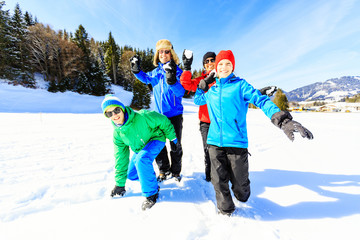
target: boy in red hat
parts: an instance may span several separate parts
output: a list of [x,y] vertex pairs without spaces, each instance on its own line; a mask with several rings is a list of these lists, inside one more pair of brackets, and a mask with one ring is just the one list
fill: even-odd
[[215,85],[208,89],[209,82],[201,80],[195,95],[194,102],[198,105],[207,105],[211,122],[208,135],[207,142],[209,146],[209,153],[211,164],[211,181],[214,187],[216,194],[217,206],[219,213],[230,216],[234,212],[235,208],[229,187],[229,180],[232,184],[232,190],[236,198],[242,202],[246,202],[250,196],[250,184],[248,168],[248,142],[246,122],[246,116],[249,102],[260,108],[271,120],[273,124],[282,129],[292,142],[294,139],[294,132],[299,132],[301,136],[309,139],[313,139],[312,133],[298,122],[292,120],[292,116],[287,111],[282,111],[272,102],[268,96],[263,95],[256,89],[243,79],[235,76],[233,72],[235,68],[235,59],[231,50],[222,51],[216,56],[215,67],[217,75]]
[[[185,90],[195,92],[200,81],[203,80],[207,83],[209,89],[215,82],[215,64],[216,54],[213,52],[208,52],[204,54],[203,59],[203,65],[205,69],[201,74],[201,76],[196,78],[192,79],[191,66],[193,59],[192,52],[188,50],[184,50],[182,58],[183,63],[184,67],[184,71],[180,77],[180,81],[183,86]],[[210,119],[206,103],[205,105],[199,106],[200,133],[202,137],[204,153],[205,173],[205,180],[209,182],[211,179],[211,164],[208,150],[208,146],[206,142],[210,124]],[[260,89],[261,94],[271,96],[277,91],[277,86],[270,86]]]

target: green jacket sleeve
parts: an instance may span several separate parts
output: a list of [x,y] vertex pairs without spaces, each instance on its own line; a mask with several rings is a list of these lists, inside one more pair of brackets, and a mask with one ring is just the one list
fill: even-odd
[[114,133],[114,140],[113,138],[114,143],[114,147],[115,165],[115,179],[116,185],[120,187],[124,187],[126,182],[129,160],[129,155],[130,153],[129,146],[125,145],[123,141]]
[[171,122],[165,115],[158,113],[154,111],[148,111],[146,114],[146,119],[148,123],[151,128],[159,128],[164,134],[166,138],[170,140],[170,141],[175,139],[176,138],[176,134],[173,126]]

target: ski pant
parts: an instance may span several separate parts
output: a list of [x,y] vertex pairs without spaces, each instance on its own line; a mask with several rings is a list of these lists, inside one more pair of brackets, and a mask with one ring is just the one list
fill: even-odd
[[167,151],[167,147],[166,146],[164,147],[156,158],[156,162],[159,168],[160,173],[164,173],[168,171],[170,171],[174,174],[180,174],[182,165],[182,156],[183,154],[181,142],[183,123],[183,118],[182,114],[176,116],[168,118],[171,122],[173,124],[175,131],[177,140],[177,144],[170,142],[171,152],[170,150],[171,162],[171,166],[170,164]]
[[158,184],[153,166],[153,162],[155,158],[163,148],[166,142],[155,140],[149,142],[142,150],[137,153],[134,153],[129,163],[127,175],[128,175],[128,179],[133,180],[139,180],[141,186],[142,196],[148,197],[153,195],[158,192]]
[[207,139],[210,123],[208,123],[200,121],[200,132],[202,137],[204,153],[205,172],[206,179],[210,179],[211,165],[208,148],[209,148],[208,144],[207,143]]
[[214,187],[216,195],[217,206],[220,211],[227,213],[231,213],[235,210],[235,206],[231,194],[229,187],[229,180],[233,186],[231,188],[236,198],[242,202],[246,202],[250,196],[250,184],[248,168],[248,151],[246,148],[224,147],[220,147],[212,145],[209,145],[209,152],[211,163],[211,181]]

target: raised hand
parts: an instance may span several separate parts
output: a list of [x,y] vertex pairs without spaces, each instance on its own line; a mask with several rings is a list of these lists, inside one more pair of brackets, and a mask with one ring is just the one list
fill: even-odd
[[177,82],[176,75],[177,67],[176,63],[172,60],[171,61],[165,64],[164,65],[163,67],[166,73],[166,80],[167,84],[172,85],[176,83]]
[[135,74],[139,73],[141,69],[140,68],[140,63],[141,61],[139,57],[138,56],[134,56],[130,58],[130,61],[131,71]]
[[185,72],[186,71],[190,71],[191,69],[191,65],[193,61],[193,52],[190,50],[185,49],[183,53],[182,59],[184,67]]
[[198,87],[204,91],[207,92],[209,88],[209,84],[213,83],[216,79],[215,80],[216,75],[216,71],[214,70],[212,70],[206,78],[200,81]]

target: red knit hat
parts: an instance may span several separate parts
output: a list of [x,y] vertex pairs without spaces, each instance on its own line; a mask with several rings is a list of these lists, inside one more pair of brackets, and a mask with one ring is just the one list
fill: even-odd
[[229,60],[232,63],[233,67],[233,72],[235,68],[235,59],[233,54],[231,50],[223,50],[219,52],[216,57],[215,64],[215,69],[217,70],[218,63],[222,60],[225,59]]

